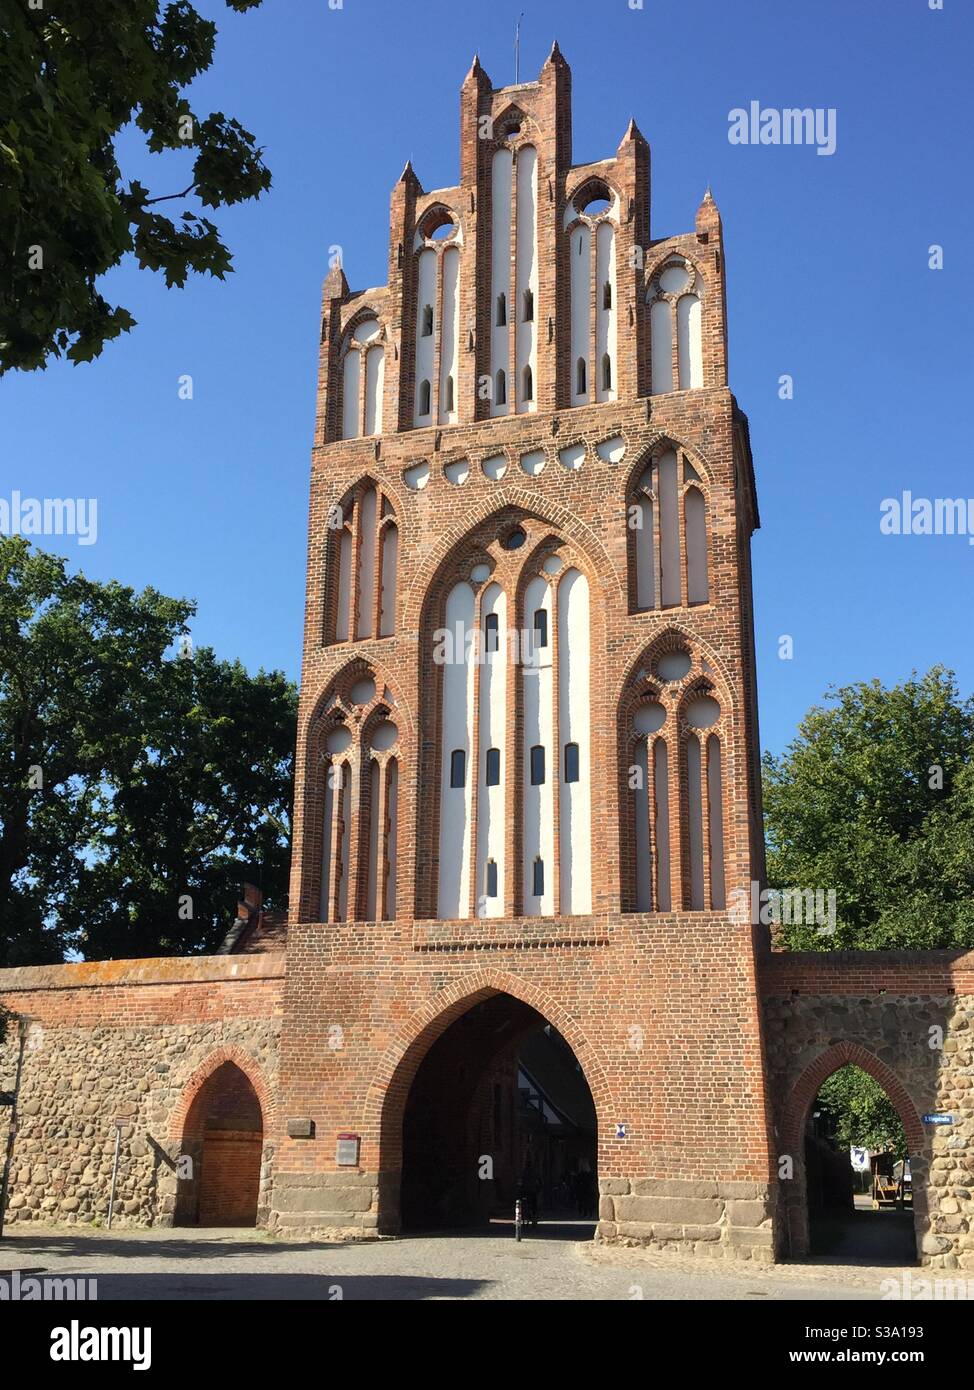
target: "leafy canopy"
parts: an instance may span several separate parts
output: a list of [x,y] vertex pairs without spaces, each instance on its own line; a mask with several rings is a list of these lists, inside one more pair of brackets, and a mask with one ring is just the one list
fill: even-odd
[[831,708],[814,707],[800,724],[798,736],[781,757],[764,757],[764,794],[769,882],[773,887],[836,890],[837,922],[836,934],[822,934],[812,926],[783,926],[781,943],[795,949],[914,949],[974,947],[974,702],[960,698],[953,673],[939,667],[887,689],[877,679],[830,691]]
[[829,1133],[836,1147],[847,1151],[853,1147],[862,1147],[874,1152],[893,1151],[897,1158],[907,1157],[908,1149],[904,1129],[897,1111],[882,1087],[863,1069],[850,1064],[840,1068],[824,1082],[818,1093],[814,1108],[821,1112],[823,1128]]
[[54,962],[71,949],[96,958],[195,953],[214,949],[231,924],[242,865],[257,866],[268,905],[285,906],[289,851],[286,837],[274,824],[289,816],[296,701],[294,687],[279,673],[248,674],[240,664],[220,660],[206,647],[185,658],[173,653],[195,608],[189,602],[68,573],[64,559],[33,549],[21,538],[0,538],[0,964]]
[[[212,64],[217,27],[185,0],[163,5],[151,0],[0,0],[0,373],[13,368],[32,370],[63,354],[75,363],[97,358],[107,341],[132,328],[136,322],[126,308],[106,302],[95,282],[131,251],[141,267],[163,272],[167,286],[183,286],[190,270],[225,278],[233,260],[214,223],[184,204],[174,221],[159,205],[195,196],[202,208],[217,208],[260,196],[272,181],[251,133],[222,111],[197,116],[182,90]],[[131,121],[143,133],[149,152],[183,150],[194,155],[186,189],[153,196],[138,180],[126,180],[116,159],[116,138]],[[225,0],[232,11],[254,9],[262,0]]]

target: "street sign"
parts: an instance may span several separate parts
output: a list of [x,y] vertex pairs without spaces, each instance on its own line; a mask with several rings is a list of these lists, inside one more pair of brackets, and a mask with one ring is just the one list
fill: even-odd
[[924,1124],[933,1125],[950,1125],[954,1122],[952,1114],[942,1113],[931,1113],[923,1115],[922,1119]]

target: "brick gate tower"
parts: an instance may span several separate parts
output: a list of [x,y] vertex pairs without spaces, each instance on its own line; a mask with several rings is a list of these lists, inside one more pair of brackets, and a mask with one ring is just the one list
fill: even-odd
[[690,233],[660,238],[650,226],[650,146],[631,120],[614,155],[589,165],[572,164],[571,70],[555,44],[536,81],[495,89],[476,58],[460,89],[460,183],[426,192],[409,163],[392,192],[387,286],[352,292],[339,266],[325,280],[311,488],[306,626],[298,735],[294,854],[281,1053],[282,1140],[274,1157],[273,1220],[279,1227],[362,1234],[399,1231],[414,1200],[418,1220],[486,1214],[511,1199],[523,1153],[511,1157],[509,1090],[519,1048],[540,1030],[566,1053],[589,1095],[598,1150],[599,1237],[771,1258],[772,1164],[754,937],[727,909],[763,872],[749,545],[757,514],[747,423],[727,385],[725,268],[720,213],[708,190]]

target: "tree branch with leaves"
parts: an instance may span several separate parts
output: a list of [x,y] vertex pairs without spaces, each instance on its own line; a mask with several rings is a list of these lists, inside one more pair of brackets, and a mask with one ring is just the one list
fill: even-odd
[[[183,286],[191,271],[223,279],[232,269],[232,257],[215,223],[190,206],[173,218],[158,210],[158,204],[192,198],[202,207],[215,209],[255,198],[270,187],[271,177],[253,135],[223,111],[197,116],[183,90],[212,65],[217,28],[185,0],[162,6],[155,0],[50,0],[37,9],[27,0],[0,0],[0,371],[37,369],[62,354],[75,363],[97,358],[107,342],[136,326],[128,309],[108,302],[97,287],[98,279],[132,253],[141,267],[163,273],[167,286]],[[191,178],[182,192],[152,194],[138,179],[127,180],[117,161],[117,138],[130,123],[143,133],[148,152],[184,150],[192,155]],[[229,9],[240,12],[258,7],[262,0],[226,0]]]

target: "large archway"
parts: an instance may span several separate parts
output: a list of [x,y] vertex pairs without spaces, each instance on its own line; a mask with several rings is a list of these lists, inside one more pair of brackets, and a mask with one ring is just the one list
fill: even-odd
[[547,1234],[572,1233],[577,1240],[594,1231],[597,1212],[597,1109],[587,1079],[570,1043],[538,1008],[508,992],[482,991],[451,1009],[442,1027],[422,1040],[420,1054],[404,1058],[389,1093],[384,1115],[387,1146],[400,1160],[397,1171],[384,1173],[384,1228],[405,1232],[488,1229],[492,1223],[511,1221],[517,1196]]
[[[793,1259],[825,1259],[832,1263],[907,1264],[915,1262],[919,1246],[918,1227],[925,1213],[926,1149],[923,1127],[912,1099],[892,1069],[858,1044],[843,1042],[832,1046],[803,1071],[788,1100],[780,1133],[780,1162],[787,1162],[781,1185],[786,1254]],[[835,1122],[839,1111],[859,1085],[855,1073],[886,1103],[893,1122],[886,1137],[864,1145],[862,1181],[856,1179],[849,1148],[855,1125],[844,1129]],[[847,1087],[835,1085],[843,1077]]]
[[264,1125],[261,1103],[249,1077],[233,1060],[221,1062],[200,1085],[187,1108],[181,1139],[181,1159],[189,1159],[188,1172],[179,1183],[174,1224],[210,1227],[251,1227],[257,1224]]

